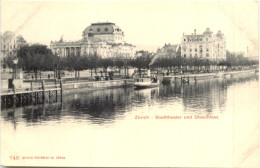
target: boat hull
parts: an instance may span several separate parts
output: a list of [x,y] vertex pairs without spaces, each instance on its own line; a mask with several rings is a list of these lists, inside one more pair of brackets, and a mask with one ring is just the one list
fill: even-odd
[[160,85],[156,83],[152,84],[134,84],[135,88],[137,89],[141,89],[150,88],[157,87]]

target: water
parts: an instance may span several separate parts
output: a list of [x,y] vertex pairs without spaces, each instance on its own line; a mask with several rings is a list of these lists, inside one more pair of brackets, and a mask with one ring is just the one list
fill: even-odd
[[[158,88],[135,90],[131,87],[111,89],[88,92],[77,92],[64,95],[62,103],[44,104],[14,108],[2,109],[1,119],[2,143],[2,161],[15,165],[70,166],[197,166],[218,167],[222,166],[229,167],[252,163],[254,163],[255,150],[248,150],[258,145],[258,78],[253,75],[222,79],[218,79],[199,81],[197,83],[162,85]],[[55,159],[28,159],[22,157],[34,157],[36,156],[54,157]],[[19,160],[11,160],[9,156],[19,156]],[[64,159],[56,159],[58,155]]]

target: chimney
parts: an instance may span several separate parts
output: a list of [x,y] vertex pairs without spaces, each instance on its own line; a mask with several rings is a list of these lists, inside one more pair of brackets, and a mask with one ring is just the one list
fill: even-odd
[[194,29],[194,35],[196,35],[196,29]]

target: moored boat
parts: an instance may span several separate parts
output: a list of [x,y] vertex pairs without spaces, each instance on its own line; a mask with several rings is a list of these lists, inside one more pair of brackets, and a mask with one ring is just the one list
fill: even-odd
[[220,78],[224,76],[224,73],[223,72],[219,72],[215,74],[214,77],[215,78]]
[[141,77],[143,78],[136,78],[135,81],[134,85],[136,88],[137,89],[142,89],[147,88],[158,87],[159,85],[159,80],[158,80],[155,78],[145,77]]

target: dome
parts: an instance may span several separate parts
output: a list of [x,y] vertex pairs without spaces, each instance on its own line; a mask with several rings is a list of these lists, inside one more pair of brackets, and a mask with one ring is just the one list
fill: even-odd
[[212,34],[212,33],[209,28],[206,28],[206,29],[203,34],[206,35],[207,34],[208,35]]
[[117,34],[122,35],[124,34],[122,30],[116,25],[114,23],[108,22],[103,22],[99,23],[93,23],[89,26],[83,31],[83,36],[89,35],[90,34],[94,35],[103,34]]
[[222,38],[223,38],[223,33],[219,30],[216,35],[217,37]]

